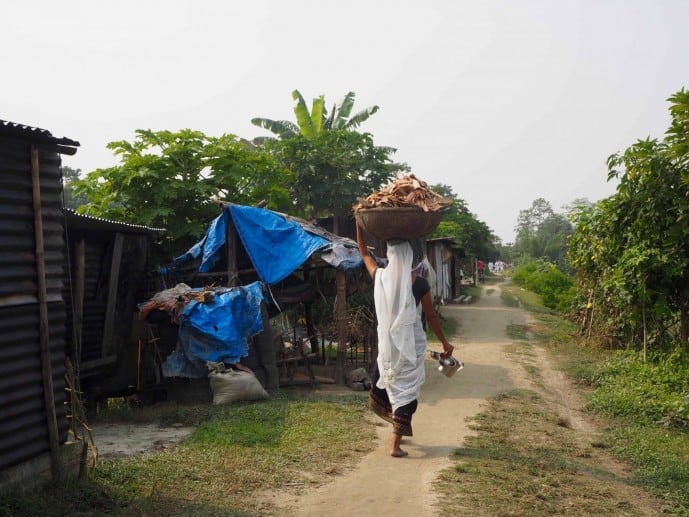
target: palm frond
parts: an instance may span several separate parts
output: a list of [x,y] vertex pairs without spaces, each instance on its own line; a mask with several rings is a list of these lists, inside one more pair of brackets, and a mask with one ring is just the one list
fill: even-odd
[[292,93],[292,97],[297,102],[293,109],[296,117],[300,133],[307,138],[314,136],[315,133],[310,114],[303,97],[299,91],[295,89]]
[[312,105],[311,116],[311,122],[315,133],[318,133],[322,130],[325,110],[325,104],[324,97],[322,94],[320,97],[313,99]]
[[275,120],[264,118],[253,118],[250,122],[254,125],[268,130],[282,138],[288,138],[299,133],[299,129],[293,122],[282,120]]
[[328,116],[326,111],[323,116],[327,117],[324,123],[323,128],[325,130],[332,130],[336,113],[337,113],[337,105],[334,105],[332,111]]
[[254,138],[250,141],[250,145],[253,146],[260,146],[264,145],[268,142],[277,140],[275,139],[277,138],[266,136],[259,136]]
[[357,127],[366,120],[372,115],[378,111],[379,106],[375,105],[359,112],[348,120],[344,128],[348,129],[352,129]]
[[355,93],[350,91],[345,96],[340,102],[335,109],[337,113],[337,117],[334,123],[333,129],[342,129],[347,127],[349,117],[351,112],[353,108],[355,97]]

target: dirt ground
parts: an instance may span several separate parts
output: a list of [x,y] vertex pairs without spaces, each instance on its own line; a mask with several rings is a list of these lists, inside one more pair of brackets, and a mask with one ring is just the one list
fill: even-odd
[[[427,377],[413,422],[414,436],[403,439],[402,446],[410,455],[401,459],[389,456],[391,426],[371,414],[370,418],[377,423],[377,448],[363,458],[359,465],[324,485],[307,491],[287,490],[262,495],[278,508],[281,514],[292,516],[319,516],[330,514],[341,516],[394,515],[404,508],[404,515],[434,516],[435,491],[433,485],[440,471],[451,465],[449,457],[454,450],[460,448],[471,432],[468,420],[482,411],[487,399],[507,390],[522,388],[537,390],[554,410],[569,422],[572,429],[581,434],[581,440],[592,440],[599,430],[581,411],[583,402],[562,374],[552,368],[543,350],[535,346],[536,356],[529,359],[531,366],[538,369],[540,382],[537,387],[524,367],[508,350],[513,341],[507,335],[506,329],[511,325],[523,326],[529,324],[529,314],[522,309],[504,306],[500,294],[500,286],[487,286],[478,302],[467,305],[445,305],[440,310],[444,317],[458,319],[458,335],[453,340],[456,357],[464,362],[464,368],[449,379],[438,372],[434,360],[427,360]],[[148,434],[115,426],[94,428],[99,456],[127,454],[162,448],[179,442],[193,430],[187,427],[150,429]],[[611,460],[608,469],[622,473],[626,467]],[[431,342],[428,348],[441,351],[440,344]],[[645,504],[641,495],[637,500],[642,508]],[[649,507],[648,515],[653,515],[653,508]]]
[[[378,447],[364,458],[357,468],[318,488],[300,493],[275,493],[271,499],[288,516],[321,516],[331,513],[339,516],[390,515],[408,515],[417,517],[434,515],[435,490],[433,484],[439,472],[451,465],[449,457],[454,450],[460,448],[470,432],[468,420],[481,411],[487,399],[507,390],[518,388],[537,390],[559,415],[567,419],[572,429],[581,434],[581,440],[595,439],[598,429],[582,412],[583,400],[578,396],[562,373],[553,369],[542,349],[535,346],[537,355],[529,360],[539,371],[540,386],[535,386],[523,365],[505,350],[513,341],[506,335],[508,325],[528,325],[530,314],[522,309],[504,306],[499,286],[487,287],[478,302],[470,305],[445,305],[440,310],[444,317],[458,319],[460,331],[453,341],[456,357],[464,361],[464,369],[448,379],[437,371],[435,362],[427,360],[427,377],[413,422],[414,437],[403,439],[402,446],[410,454],[402,459],[389,456],[391,426],[371,415],[379,425],[377,429]],[[641,493],[632,495],[641,514],[653,515],[657,508]],[[606,469],[622,473],[626,467],[610,459]],[[441,351],[440,343],[429,343],[429,349]],[[338,509],[334,513],[323,509]]]
[[[480,412],[486,399],[503,391],[528,385],[524,368],[503,352],[503,347],[513,342],[506,336],[507,325],[523,325],[527,323],[527,313],[520,309],[507,307],[502,303],[498,288],[487,289],[477,303],[468,305],[444,305],[439,312],[446,318],[459,319],[458,334],[452,342],[455,347],[454,356],[464,362],[464,368],[449,379],[438,372],[434,361],[427,360],[426,379],[413,421],[414,436],[402,439],[402,447],[410,454],[402,459],[389,456],[391,426],[381,420],[377,429],[378,443],[376,450],[365,457],[356,469],[347,473],[333,482],[300,495],[275,494],[275,503],[292,516],[323,516],[323,508],[338,508],[337,516],[358,516],[371,514],[392,515],[404,507],[404,514],[418,516],[431,515],[435,495],[432,484],[440,470],[450,466],[449,457],[452,451],[462,446],[463,440],[470,432],[467,419]],[[440,344],[431,342],[428,349],[442,351]]]

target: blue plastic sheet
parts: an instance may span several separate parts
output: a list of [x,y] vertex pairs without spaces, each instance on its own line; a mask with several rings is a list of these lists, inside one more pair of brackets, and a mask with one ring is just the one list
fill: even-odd
[[206,362],[220,362],[235,364],[248,355],[248,341],[263,330],[263,323],[261,313],[261,304],[264,300],[262,282],[255,282],[246,286],[218,290],[210,304],[191,300],[181,314],[178,335],[178,345],[163,364],[163,374],[167,377],[204,377],[208,375]]
[[269,284],[280,282],[298,268],[315,252],[329,244],[328,240],[320,236],[306,232],[300,224],[272,211],[248,206],[230,205],[230,210],[235,226],[245,248],[261,279]]
[[344,270],[349,270],[361,267],[362,263],[357,244],[350,239],[332,234],[313,224],[265,209],[240,205],[227,205],[221,214],[211,222],[205,236],[195,245],[183,255],[173,260],[172,269],[183,264],[189,260],[201,257],[200,272],[212,271],[220,257],[220,252],[226,240],[228,217],[231,217],[241,241],[254,267],[262,280],[268,284],[278,283],[296,270],[316,252],[320,253],[320,258],[333,267]]

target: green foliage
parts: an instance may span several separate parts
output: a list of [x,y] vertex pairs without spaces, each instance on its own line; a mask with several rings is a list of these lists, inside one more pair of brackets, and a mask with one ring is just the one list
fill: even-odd
[[641,353],[634,351],[620,351],[602,365],[596,376],[597,389],[591,396],[589,403],[591,409],[610,415],[631,417],[637,419],[685,427],[689,427],[689,354],[681,350],[677,350],[672,353],[663,355],[651,353],[645,362]]
[[430,187],[433,191],[442,196],[453,200],[452,204],[444,212],[443,219],[430,237],[435,238],[447,238],[455,240],[464,249],[466,254],[470,256],[481,257],[485,262],[499,259],[500,257],[496,247],[497,239],[488,226],[469,211],[467,204],[455,194],[450,186],[443,184],[437,184]]
[[75,209],[88,201],[83,195],[78,195],[75,193],[73,183],[79,180],[81,171],[80,169],[74,169],[68,166],[62,166],[62,174],[64,206],[67,208]]
[[396,150],[392,148],[375,146],[371,134],[353,131],[379,109],[376,105],[351,116],[355,96],[354,92],[350,92],[328,113],[323,95],[313,99],[310,112],[302,95],[297,89],[291,95],[296,102],[294,109],[296,123],[260,118],[251,119],[253,124],[272,131],[279,139],[266,138],[256,139],[263,143],[282,168],[289,171],[294,176],[289,186],[293,207],[302,216],[309,219],[335,214],[334,231],[338,233],[339,219],[347,215],[358,198],[369,194],[390,180],[395,172],[408,170],[407,165],[391,162],[391,156]]
[[289,206],[288,190],[281,184],[289,181],[289,174],[277,168],[270,154],[234,136],[209,137],[198,131],[186,129],[177,132],[163,131],[137,130],[135,140],[110,142],[107,146],[120,158],[121,164],[114,167],[92,171],[82,180],[73,182],[75,192],[89,200],[78,209],[81,213],[165,229],[161,244],[163,260],[185,251],[203,235],[209,222],[219,214],[219,208],[213,197],[243,204],[254,204],[264,199],[272,209],[283,209]]
[[658,349],[670,349],[678,342],[685,346],[689,341],[689,220],[689,171],[687,158],[689,146],[689,93],[683,90],[670,98],[672,123],[663,140],[647,139],[638,141],[621,154],[614,154],[608,159],[609,179],[620,180],[615,194],[593,206],[582,206],[574,215],[576,229],[570,240],[569,259],[576,270],[579,287],[596,309],[595,319],[603,334],[618,336],[634,346],[640,346],[643,341],[647,346]]
[[394,150],[376,146],[371,135],[347,130],[330,130],[321,132],[308,139],[300,135],[267,143],[266,147],[281,167],[290,172],[293,178],[288,187],[294,206],[302,216],[310,219],[333,214],[342,215],[350,212],[352,206],[358,198],[369,194],[391,179],[395,172],[404,167],[390,161],[390,155]]
[[306,138],[312,138],[325,131],[346,129],[353,130],[379,110],[378,106],[369,107],[350,117],[356,93],[349,91],[340,102],[335,105],[329,115],[325,105],[325,99],[323,95],[313,99],[310,113],[301,93],[296,89],[291,93],[295,104],[293,109],[297,123],[286,121],[277,121],[265,118],[252,118],[252,124],[270,131],[281,139],[288,139],[300,135]]
[[610,439],[612,451],[636,467],[635,478],[658,496],[673,503],[677,506],[676,510],[660,508],[658,514],[689,515],[689,493],[686,488],[689,484],[689,446],[686,433],[662,427],[644,425],[630,419],[624,419],[611,432]]
[[528,209],[520,211],[517,228],[517,235],[514,248],[517,260],[521,262],[542,258],[557,265],[562,271],[569,271],[569,264],[567,258],[567,239],[574,229],[565,215],[555,213],[549,202],[542,198],[533,201],[532,206]]
[[554,264],[541,260],[532,260],[516,268],[512,277],[513,282],[539,295],[544,305],[549,308],[561,312],[566,312],[571,309],[576,292],[572,278],[558,269]]

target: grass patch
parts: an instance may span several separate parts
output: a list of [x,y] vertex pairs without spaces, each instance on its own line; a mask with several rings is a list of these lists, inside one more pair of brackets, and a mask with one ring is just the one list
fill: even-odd
[[639,482],[650,488],[656,494],[677,504],[677,514],[689,515],[689,495],[686,490],[689,485],[689,438],[686,433],[670,432],[664,428],[655,426],[641,425],[633,421],[618,420],[609,433],[611,446],[613,451],[636,467],[635,475]]
[[503,301],[510,298],[517,300],[516,304],[513,302],[506,303],[510,306],[522,306],[527,310],[534,313],[538,313],[553,314],[552,310],[544,306],[540,296],[523,288],[511,283],[501,286]]
[[[683,425],[689,401],[686,366],[681,357],[669,356],[655,364],[643,363],[630,356],[631,352],[616,351],[588,345],[578,333],[575,325],[554,313],[539,307],[537,297],[512,286],[504,286],[502,290],[509,290],[511,296],[519,297],[534,314],[535,321],[530,327],[534,340],[546,348],[555,365],[569,376],[588,399],[588,410],[595,410],[607,425],[604,434],[590,444],[593,452],[605,449],[633,466],[632,482],[642,486],[667,503],[666,508],[658,508],[658,512],[680,515],[689,515],[689,433],[689,429]],[[609,513],[634,514],[622,509],[615,511]]]
[[528,341],[530,333],[530,329],[527,325],[509,324],[506,328],[506,333],[509,338],[515,340],[524,341]]
[[346,468],[374,446],[375,426],[366,419],[366,398],[360,394],[330,395],[301,390],[284,390],[273,399],[259,403],[244,403],[225,406],[199,405],[192,407],[135,408],[100,417],[107,419],[137,421],[170,421],[198,425],[196,431],[182,444],[174,448],[127,458],[108,458],[101,461],[86,483],[73,490],[69,484],[50,486],[39,492],[3,496],[0,511],[2,515],[67,515],[78,514],[145,515],[267,515],[273,510],[256,494],[282,487],[313,486],[325,481],[329,475],[340,473],[332,465]]
[[501,291],[501,299],[505,306],[514,308],[519,307],[520,303],[519,299],[511,293],[509,289],[503,288]]
[[478,301],[483,293],[483,287],[479,285],[473,286],[475,285],[463,285],[462,288],[462,294],[467,295],[472,297],[472,303]]
[[439,485],[442,495],[438,513],[444,516],[464,514],[477,515],[635,515],[636,501],[621,496],[615,484],[632,482],[616,476],[602,467],[598,450],[590,444],[577,443],[575,436],[558,415],[550,411],[538,394],[529,390],[513,390],[490,400],[488,409],[474,418],[473,427],[478,434],[467,438],[465,446],[454,454],[455,466],[442,472],[440,476]]

